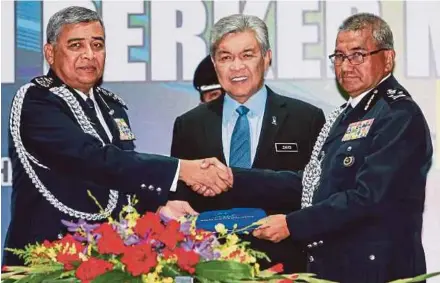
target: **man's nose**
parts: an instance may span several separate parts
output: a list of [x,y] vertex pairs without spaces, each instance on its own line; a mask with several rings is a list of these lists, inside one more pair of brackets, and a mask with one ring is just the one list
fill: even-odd
[[85,48],[83,55],[83,57],[89,59],[93,59],[95,57],[95,53],[92,48],[91,46],[87,45]]
[[244,65],[241,59],[237,57],[233,60],[233,61],[230,67],[233,70],[239,70],[245,67],[244,66]]
[[338,67],[340,67],[342,71],[351,71],[353,69],[354,65],[352,64],[351,63],[349,59],[348,58],[344,58],[344,59],[340,66]]

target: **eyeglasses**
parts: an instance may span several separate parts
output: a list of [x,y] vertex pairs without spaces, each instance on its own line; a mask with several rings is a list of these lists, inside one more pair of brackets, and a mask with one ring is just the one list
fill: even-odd
[[384,48],[380,48],[382,49],[375,50],[368,53],[356,52],[353,53],[349,55],[346,55],[342,53],[336,53],[329,56],[329,58],[334,65],[342,65],[346,58],[352,65],[358,65],[363,63],[365,57],[373,55],[380,52],[388,49]]

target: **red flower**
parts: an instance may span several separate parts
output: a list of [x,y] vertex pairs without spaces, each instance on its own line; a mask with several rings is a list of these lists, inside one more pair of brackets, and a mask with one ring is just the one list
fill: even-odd
[[279,263],[269,268],[269,270],[275,273],[282,273],[284,271],[283,264],[281,263]]
[[184,270],[188,271],[191,274],[195,272],[195,265],[199,262],[200,258],[199,254],[191,250],[190,251],[186,251],[182,248],[176,248],[175,251],[178,258],[178,263],[177,261],[178,266]]
[[66,245],[69,245],[69,247],[75,246],[77,253],[81,252],[84,247],[81,242],[77,241],[71,234],[67,234],[62,239],[55,241],[52,245],[50,242],[46,242],[46,241],[42,244],[46,247],[50,247],[56,244],[60,244],[64,247],[66,247]]
[[98,276],[103,274],[107,272],[108,271],[113,269],[113,264],[108,262],[107,261],[95,258],[90,258],[86,261],[82,262],[76,271],[75,274],[76,277],[81,280],[82,283],[88,283],[90,282]]
[[147,233],[152,232],[151,236],[155,237],[156,236],[162,234],[165,229],[164,225],[161,223],[160,216],[156,214],[149,212],[147,212],[147,213],[137,220],[136,226],[134,228],[134,232],[138,235],[142,237],[145,237]]
[[162,252],[163,257],[164,259],[168,259],[174,256],[175,256],[175,252],[171,250],[168,248],[164,248]]
[[97,240],[97,244],[98,252],[101,254],[117,254],[115,255],[122,254],[125,250],[126,246],[125,246],[123,241],[118,233],[114,230],[110,224],[104,222],[95,232],[100,234],[103,236]]
[[163,243],[168,247],[170,248],[174,248],[178,242],[184,240],[184,235],[180,230],[180,225],[177,221],[173,220],[171,220],[167,225],[164,232],[160,235],[159,240]]
[[[62,246],[56,257],[57,261],[63,264],[65,270],[73,270],[74,266],[72,264],[80,261],[79,254],[84,248],[83,244],[75,239],[72,235],[68,234],[63,237],[63,238],[52,243],[48,241],[44,241],[43,244],[44,247],[49,248],[58,244]],[[75,248],[75,252],[71,253],[73,247]]]
[[4,272],[8,272],[9,271],[7,266],[2,266],[1,271]]
[[138,276],[142,274],[146,274],[150,272],[151,268],[155,267],[157,264],[157,252],[153,251],[151,245],[146,243],[135,246],[127,247],[122,258],[121,257],[121,261],[126,267],[128,272],[129,272],[134,276]]
[[59,253],[56,257],[57,261],[63,264],[64,266],[64,270],[68,271],[74,269],[73,263],[75,262],[79,262],[80,260],[80,259],[77,252],[77,254],[75,254]]

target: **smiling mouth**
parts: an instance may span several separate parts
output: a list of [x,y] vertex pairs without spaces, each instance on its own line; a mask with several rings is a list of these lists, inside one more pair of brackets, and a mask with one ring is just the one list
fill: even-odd
[[239,77],[235,77],[230,80],[233,82],[242,82],[247,80],[247,77],[245,76],[241,76]]

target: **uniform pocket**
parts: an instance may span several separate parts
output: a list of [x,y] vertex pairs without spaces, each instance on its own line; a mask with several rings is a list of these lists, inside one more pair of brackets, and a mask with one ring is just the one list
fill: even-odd
[[346,274],[346,280],[343,282],[374,283],[383,283],[388,280],[391,261],[391,245],[388,243],[370,243],[358,248],[354,248],[348,252],[344,258],[345,263],[344,274]]
[[364,161],[364,157],[366,153],[367,142],[364,138],[364,140],[356,140],[352,141],[344,142],[339,146],[335,155],[331,162],[331,169],[334,176],[346,178],[351,174],[352,174],[354,178],[354,174],[359,168]]

